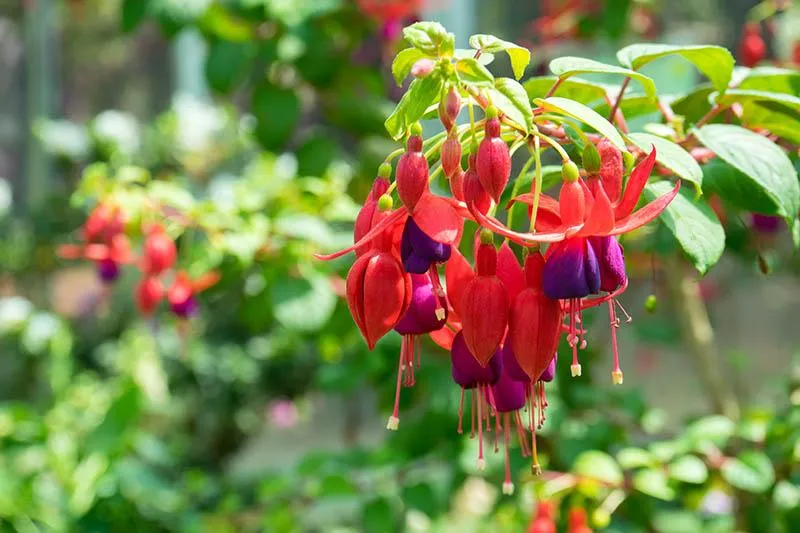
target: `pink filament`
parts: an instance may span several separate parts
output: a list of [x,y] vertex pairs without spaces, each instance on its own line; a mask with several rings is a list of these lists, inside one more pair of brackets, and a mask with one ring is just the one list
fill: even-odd
[[[509,450],[510,444],[509,417],[509,414],[507,411],[504,415],[504,442],[505,464],[505,483],[510,484],[511,482]],[[498,417],[498,425],[499,423],[499,415]]]
[[458,434],[463,434],[463,415],[464,401],[465,391],[462,386],[461,391],[459,407],[458,430],[457,428]]
[[611,340],[613,353],[614,367],[614,371],[619,371],[620,369],[619,362],[618,347],[616,331],[619,326],[619,321],[614,306],[614,301],[610,300],[608,305],[609,309],[609,316],[611,331]]
[[402,384],[402,380],[405,356],[404,350],[405,344],[405,338],[404,336],[402,343],[399,360],[397,378],[395,399],[393,413],[393,418],[399,419],[399,409],[400,393]]

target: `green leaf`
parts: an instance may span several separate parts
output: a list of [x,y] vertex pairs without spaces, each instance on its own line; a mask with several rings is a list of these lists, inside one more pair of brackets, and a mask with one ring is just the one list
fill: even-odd
[[206,78],[211,88],[215,91],[223,94],[227,94],[234,90],[247,76],[252,71],[252,64],[255,57],[256,49],[250,42],[214,41],[210,46],[206,60],[205,70]]
[[712,124],[693,131],[694,135],[708,148],[717,154],[722,159],[745,175],[774,200],[779,209],[779,214],[787,219],[790,226],[800,209],[800,187],[795,169],[783,150],[767,138],[737,126],[721,124]]
[[774,199],[760,187],[741,172],[724,161],[715,159],[703,166],[704,176],[704,189],[709,193],[714,193],[727,202],[740,209],[756,213],[768,215],[779,215],[779,207]]
[[572,468],[572,472],[578,475],[583,476],[615,486],[621,484],[624,478],[623,473],[616,461],[609,455],[603,452],[595,450],[591,450],[581,453],[575,461]]
[[687,483],[702,484],[708,479],[708,470],[704,462],[699,458],[693,455],[686,455],[676,460],[668,466],[669,476],[673,479]]
[[255,130],[256,138],[263,147],[268,150],[279,150],[289,141],[301,115],[301,108],[298,96],[292,89],[278,87],[268,82],[260,83],[255,89],[252,98],[252,111],[258,121]]
[[700,166],[688,152],[680,146],[666,139],[645,133],[633,133],[628,136],[639,148],[648,153],[655,147],[657,162],[674,173],[678,177],[694,184],[698,194],[701,190],[703,172]]
[[418,79],[413,81],[393,112],[385,121],[385,128],[394,139],[398,140],[405,136],[410,125],[420,120],[430,106],[436,103],[440,97],[444,82],[440,75],[434,73],[424,78]]
[[657,458],[651,453],[641,448],[629,447],[619,451],[616,456],[617,460],[622,468],[627,469],[631,469],[645,467],[656,466],[658,462]]
[[721,472],[723,478],[731,485],[745,491],[755,493],[763,493],[769,490],[775,481],[775,474],[773,466],[769,459],[764,453],[759,451],[750,450],[744,452],[737,457],[728,460],[722,465]]
[[[474,58],[475,53],[474,50],[468,49],[456,49],[454,53],[454,58],[457,59]],[[485,66],[491,64],[494,59],[494,54],[488,53],[483,53],[476,59],[480,64]]]
[[800,144],[800,121],[794,113],[781,112],[774,106],[767,106],[768,102],[762,102],[752,101],[743,105],[742,122],[750,129],[764,129],[781,138],[789,141],[795,144]]
[[103,420],[86,438],[84,444],[86,450],[90,452],[98,452],[104,455],[109,455],[119,452],[126,442],[139,417],[140,411],[141,395],[138,388],[131,384],[124,387],[108,409]]
[[800,487],[788,481],[783,480],[778,482],[773,493],[773,501],[778,509],[789,511],[800,507]]
[[500,111],[524,129],[526,133],[530,131],[533,125],[531,105],[524,88],[515,80],[508,78],[498,78],[495,82],[495,88],[489,90],[492,104]]
[[675,492],[673,488],[669,486],[667,475],[663,470],[653,468],[638,471],[633,477],[632,483],[635,489],[647,495],[666,501],[672,501],[675,497]]
[[[577,101],[584,104],[591,104],[605,98],[606,88],[602,85],[586,81],[579,78],[571,78],[562,81],[554,94],[568,99]],[[530,99],[544,98],[554,84],[559,78],[552,76],[545,76],[531,78],[525,81],[523,85]]]
[[351,481],[340,475],[329,475],[322,479],[319,489],[322,497],[343,496],[353,495],[357,494],[357,490]]
[[729,106],[735,103],[758,102],[771,102],[779,104],[798,114],[798,119],[800,122],[800,99],[796,96],[782,93],[757,90],[731,89],[721,95],[717,92],[713,93],[709,96],[709,101],[715,101],[719,104],[725,106]]
[[457,61],[455,67],[460,80],[471,85],[480,86],[492,86],[494,83],[494,76],[482,65],[476,60],[472,58],[465,58]]
[[695,123],[707,113],[711,108],[709,101],[710,94],[714,92],[714,87],[710,84],[703,84],[687,94],[676,97],[667,98],[667,100],[676,114],[684,117],[688,123]]
[[323,274],[311,273],[305,278],[294,278],[290,277],[271,287],[271,294],[274,305],[274,314],[277,321],[289,330],[307,333],[312,333],[318,331],[326,324],[333,314],[337,300],[329,281]]
[[403,29],[403,36],[408,43],[414,47],[431,56],[438,57],[448,57],[453,55],[455,48],[455,38],[453,34],[447,32],[445,28],[440,24],[436,22],[419,22]]
[[395,512],[388,500],[384,498],[379,498],[371,501],[365,505],[362,510],[362,526],[364,533],[384,533],[388,531],[394,531],[396,518]]
[[[705,274],[711,266],[717,263],[725,249],[725,234],[722,226],[711,208],[704,198],[694,198],[691,192],[684,188],[680,192],[660,216],[660,220],[670,231],[694,266],[701,274]],[[659,181],[647,185],[644,192],[645,197],[648,201],[652,201],[670,191],[674,187],[669,181]]]
[[535,99],[535,104],[550,112],[554,112],[571,117],[586,124],[608,139],[616,146],[623,151],[627,151],[626,144],[617,130],[611,123],[592,109],[578,102],[559,97],[551,97],[546,99]]
[[393,61],[391,69],[394,78],[398,86],[401,86],[406,77],[408,76],[414,64],[419,60],[428,56],[424,52],[416,48],[408,48],[399,52]]
[[478,34],[470,36],[469,40],[470,46],[480,51],[494,54],[505,51],[509,56],[515,78],[518,80],[524,75],[526,69],[530,63],[531,55],[530,51],[526,48],[511,42],[505,41],[491,35]]
[[705,531],[703,522],[694,512],[686,510],[664,510],[656,512],[653,518],[654,531],[661,533],[681,533]]
[[800,71],[769,66],[765,66],[752,69],[749,69],[744,77],[736,87],[737,89],[746,90],[757,90],[782,93],[793,95],[800,94]]
[[[618,108],[624,113],[625,118],[629,120],[643,115],[659,113],[658,103],[644,93],[627,93]],[[609,116],[611,108],[607,102],[603,102],[593,107],[601,116]]]
[[686,430],[685,435],[695,446],[710,443],[718,447],[722,447],[734,433],[735,429],[735,424],[728,418],[721,415],[712,415],[696,420],[689,425]]
[[650,97],[654,99],[656,96],[656,89],[655,82],[649,77],[636,71],[584,58],[568,56],[557,58],[550,62],[549,67],[551,71],[562,79],[566,79],[575,75],[582,74],[596,74],[619,75],[626,77],[630,77],[640,83],[645,93]]
[[617,54],[618,61],[626,67],[637,70],[651,62],[660,58],[672,55],[677,55],[694,64],[697,69],[707,76],[720,93],[725,91],[731,79],[735,62],[733,57],[729,51],[722,47],[716,46],[683,46],[659,44],[634,44],[620,50]]
[[123,32],[128,33],[135,29],[144,19],[148,11],[150,0],[123,0],[121,19],[121,24]]

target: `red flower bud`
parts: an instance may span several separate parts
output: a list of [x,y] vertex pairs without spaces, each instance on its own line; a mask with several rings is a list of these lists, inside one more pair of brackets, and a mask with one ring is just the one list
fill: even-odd
[[474,204],[475,208],[482,213],[486,214],[491,206],[491,198],[484,188],[474,167],[476,156],[471,154],[469,168],[464,176],[463,185],[463,191],[464,201],[469,205]]
[[604,138],[596,145],[601,158],[600,176],[603,187],[611,202],[615,203],[620,199],[622,191],[622,180],[624,172],[624,166],[622,152],[608,140]]
[[125,218],[119,207],[106,204],[100,204],[92,211],[83,226],[83,232],[84,240],[88,242],[107,242],[124,231]]
[[455,87],[451,87],[445,99],[442,100],[440,104],[439,113],[440,119],[446,130],[446,131],[450,132],[455,125],[456,120],[461,109],[461,99]]
[[164,294],[163,286],[159,278],[154,276],[145,276],[139,283],[136,288],[135,297],[136,303],[141,315],[148,316],[152,314],[162,299]]
[[458,170],[450,179],[450,189],[453,197],[460,201],[465,201],[464,192],[464,182],[465,174],[463,170]]
[[143,258],[143,269],[146,274],[154,275],[158,275],[172,267],[177,259],[177,250],[174,242],[165,232],[163,227],[159,225],[155,225],[149,230],[149,234],[144,243]]
[[766,57],[767,51],[766,43],[761,35],[761,30],[758,23],[750,23],[745,26],[744,34],[740,45],[739,54],[739,58],[742,64],[747,67],[754,67]]
[[501,281],[495,274],[497,254],[493,244],[481,244],[476,251],[476,264],[478,275],[472,279],[464,290],[460,307],[462,313],[463,332],[465,341],[469,349],[481,366],[486,367],[500,345],[505,334],[508,315],[508,301],[506,291]]
[[457,173],[461,171],[462,148],[458,138],[450,135],[441,148],[441,162],[444,173],[448,178],[452,178]]
[[426,58],[422,58],[415,62],[411,69],[411,73],[414,77],[418,78],[422,78],[426,77],[431,74],[435,66],[435,64],[433,60]]
[[427,160],[422,152],[422,138],[413,134],[407,141],[407,149],[398,162],[396,172],[396,179],[398,195],[409,211],[412,211],[420,198],[428,189],[429,172]]
[[505,142],[499,137],[500,131],[499,119],[495,117],[487,120],[485,128],[486,135],[478,149],[476,161],[476,169],[482,185],[491,198],[498,202],[509,179],[511,168],[511,161],[509,149]]
[[507,342],[511,342],[511,347],[521,369],[535,382],[547,368],[555,354],[561,331],[561,309],[558,301],[548,298],[542,290],[542,271],[544,267],[544,259],[539,252],[533,252],[526,259],[525,266],[526,288],[518,294],[512,303],[509,318],[509,329]]
[[[355,222],[354,231],[354,242],[358,242],[373,226],[373,219],[377,209],[378,201],[383,194],[387,191],[390,185],[388,179],[381,177],[377,177],[373,183],[372,189],[358,215]],[[361,255],[369,249],[371,245],[367,244],[356,248],[355,252],[357,257]]]
[[394,327],[409,307],[412,294],[412,281],[410,275],[404,272],[397,258],[388,252],[375,250],[358,258],[351,268],[346,281],[346,291],[348,306],[354,320],[370,349],[373,349],[378,340]]

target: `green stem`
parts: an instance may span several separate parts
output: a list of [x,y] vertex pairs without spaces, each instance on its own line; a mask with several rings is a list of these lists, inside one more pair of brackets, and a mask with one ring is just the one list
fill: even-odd
[[[570,160],[569,156],[562,146],[556,141],[548,136],[541,133],[537,131],[532,131],[531,133],[537,140],[540,139],[544,141],[552,147],[558,152],[561,157],[563,162],[566,162]],[[537,141],[537,145],[539,144]]]
[[539,204],[539,201],[542,190],[542,173],[540,151],[540,136],[534,136],[534,147],[533,154],[535,162],[534,197],[530,221],[530,231],[535,233],[535,226]]

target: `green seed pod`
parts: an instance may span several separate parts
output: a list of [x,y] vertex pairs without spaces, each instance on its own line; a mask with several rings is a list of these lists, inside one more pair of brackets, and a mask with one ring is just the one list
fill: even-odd
[[622,153],[625,171],[625,174],[629,174],[632,170],[634,166],[635,162],[635,157],[629,152],[626,151]]
[[491,105],[487,107],[485,111],[486,117],[490,119],[498,116],[498,111],[496,107],[492,105]]
[[388,162],[384,162],[379,166],[378,173],[378,177],[387,178],[391,177],[392,170],[392,166]]
[[593,143],[587,143],[582,154],[582,160],[584,168],[590,176],[599,173],[601,166],[601,157],[599,152]]
[[651,314],[655,312],[657,308],[657,298],[655,294],[650,294],[647,298],[644,305],[646,312]]
[[485,245],[492,244],[494,240],[494,236],[492,232],[485,228],[480,231],[480,242]]
[[393,198],[388,194],[384,194],[379,198],[378,203],[378,209],[382,212],[390,211],[393,207]]
[[421,124],[419,122],[415,122],[410,128],[410,132],[412,136],[421,136],[423,131]]
[[580,171],[577,165],[573,161],[569,160],[562,164],[562,177],[565,182],[574,182],[578,180],[580,176]]

